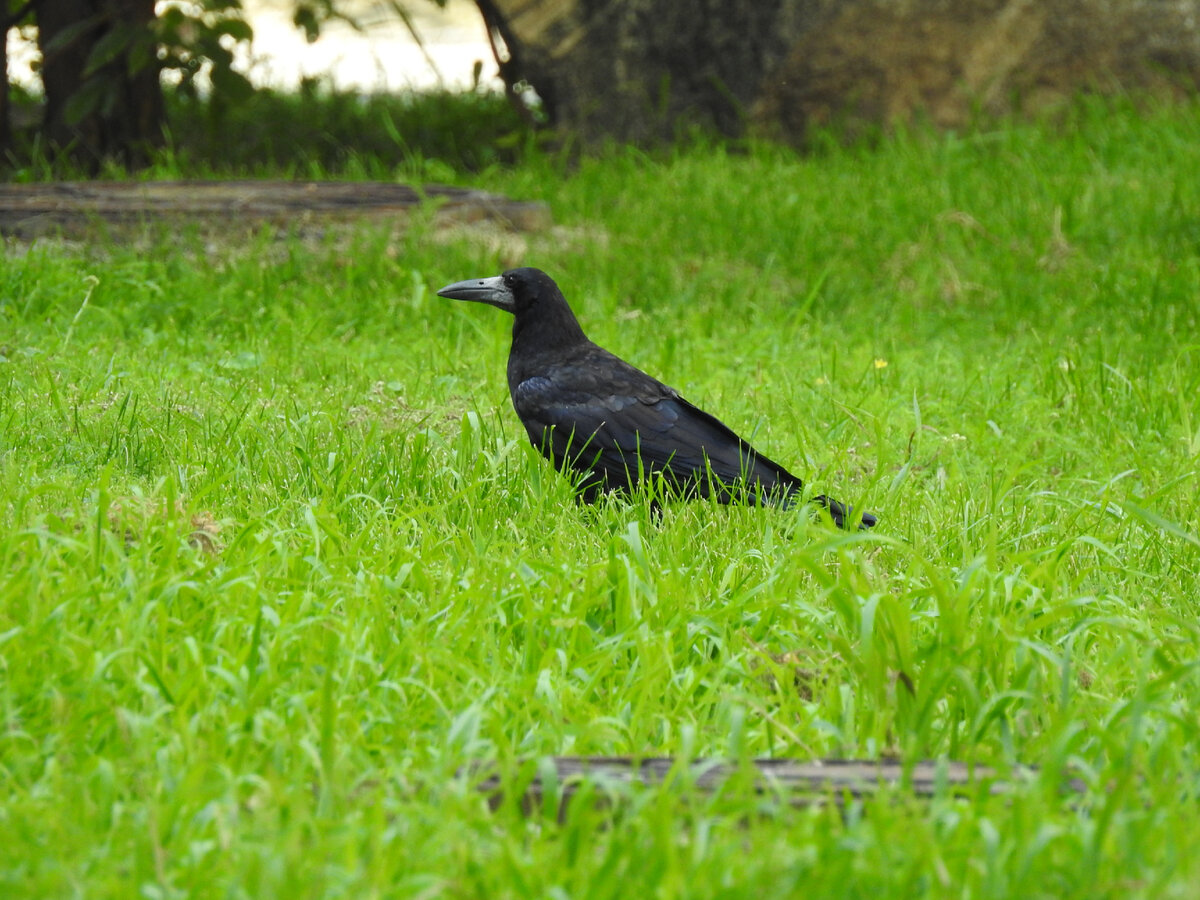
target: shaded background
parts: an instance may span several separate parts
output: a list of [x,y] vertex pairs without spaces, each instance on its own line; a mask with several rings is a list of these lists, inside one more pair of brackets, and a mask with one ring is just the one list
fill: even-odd
[[312,91],[314,84],[366,96],[441,91],[480,93],[503,90],[524,122],[587,145],[611,140],[658,144],[700,131],[728,137],[765,136],[803,147],[816,129],[853,140],[915,121],[953,130],[1001,117],[1050,114],[1082,93],[1118,94],[1157,99],[1193,96],[1200,81],[1200,0],[698,0],[685,4],[664,0],[374,0],[206,0],[188,3],[119,0],[7,0],[9,33],[37,43],[40,55],[14,44],[13,85],[3,85],[0,142],[10,160],[22,155],[19,133],[34,133],[38,150],[94,170],[107,162],[137,169],[164,143],[165,92],[202,99],[219,114],[246,101],[259,89]]

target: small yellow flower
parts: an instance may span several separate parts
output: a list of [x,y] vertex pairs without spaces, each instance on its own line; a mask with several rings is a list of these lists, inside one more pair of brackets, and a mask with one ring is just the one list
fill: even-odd
[[888,360],[880,358],[876,358],[874,361],[874,368],[879,369],[884,368],[888,366]]
[[823,385],[827,383],[827,379],[822,375],[815,380],[814,385]]

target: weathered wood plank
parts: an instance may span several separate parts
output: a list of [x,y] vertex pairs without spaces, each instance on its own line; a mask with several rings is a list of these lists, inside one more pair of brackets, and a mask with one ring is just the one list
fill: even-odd
[[369,220],[402,224],[420,210],[431,210],[436,221],[458,223],[495,222],[517,230],[539,230],[550,226],[550,211],[544,203],[519,201],[487,192],[441,185],[415,186],[382,182],[186,181],[161,182],[62,182],[42,184],[0,184],[0,234],[29,238],[50,232],[79,237],[101,228],[121,230],[157,222],[192,222],[226,229],[242,227],[253,230],[265,224],[286,227]]
[[[754,790],[783,797],[795,807],[831,803],[842,805],[849,801],[870,797],[886,790],[903,790],[916,797],[928,798],[940,795],[1001,795],[1038,776],[1034,768],[1022,768],[1005,775],[987,767],[942,760],[921,761],[908,766],[897,760],[825,760],[754,759]],[[619,794],[633,785],[660,785],[670,776],[681,777],[701,792],[714,792],[742,771],[736,764],[718,760],[695,760],[684,774],[679,772],[675,758],[584,757],[554,757],[532,762],[538,768],[519,800],[524,809],[540,809],[547,796],[558,796],[562,811],[584,784],[594,784],[602,795]],[[493,763],[467,766],[467,774],[480,778],[478,789],[496,806],[503,802],[505,786]],[[1085,787],[1074,779],[1066,784],[1071,791],[1082,792]]]

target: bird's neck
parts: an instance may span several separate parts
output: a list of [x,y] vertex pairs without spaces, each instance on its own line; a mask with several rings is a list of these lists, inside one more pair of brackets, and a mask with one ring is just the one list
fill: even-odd
[[548,353],[562,353],[575,346],[587,344],[588,340],[573,313],[564,302],[516,316],[513,327],[511,352],[514,356],[533,359]]

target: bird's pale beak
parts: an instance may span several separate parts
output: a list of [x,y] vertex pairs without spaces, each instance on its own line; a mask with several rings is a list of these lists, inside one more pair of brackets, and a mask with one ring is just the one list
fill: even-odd
[[502,275],[488,278],[466,280],[448,285],[437,291],[438,296],[461,300],[485,303],[511,312],[515,312],[515,298],[511,289],[504,282]]

